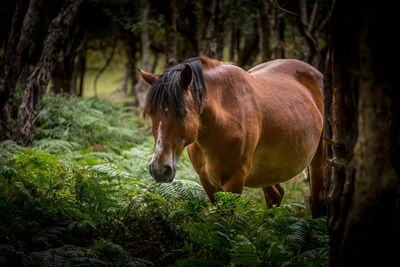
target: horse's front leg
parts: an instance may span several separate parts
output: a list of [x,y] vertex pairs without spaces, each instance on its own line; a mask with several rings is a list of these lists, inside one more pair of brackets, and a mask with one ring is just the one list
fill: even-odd
[[202,186],[205,191],[211,202],[212,203],[216,202],[215,201],[215,197],[214,195],[217,191],[218,193],[218,188],[212,185],[205,176],[206,175],[200,175],[200,181],[202,185]]
[[230,192],[240,194],[244,191],[243,190],[245,182],[247,176],[248,170],[247,168],[240,168],[240,169],[234,172],[230,175],[229,175],[222,177],[221,182],[221,187],[224,192]]

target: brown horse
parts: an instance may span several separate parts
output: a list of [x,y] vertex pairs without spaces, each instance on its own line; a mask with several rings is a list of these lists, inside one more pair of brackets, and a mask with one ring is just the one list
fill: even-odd
[[284,192],[279,183],[289,180],[301,172],[308,166],[310,171],[310,198],[313,217],[323,215],[325,207],[322,194],[324,171],[324,156],[321,137],[323,122],[323,75],[317,70],[306,63],[291,59],[266,62],[251,69],[247,72],[231,63],[221,62],[204,57],[190,59],[169,69],[158,77],[144,71],[140,70],[142,77],[152,86],[147,96],[144,114],[151,117],[153,134],[155,139],[154,154],[148,170],[156,180],[162,182],[171,182],[175,176],[177,162],[183,150],[186,146],[191,161],[210,200],[214,202],[214,193],[222,190],[226,192],[242,193],[244,186],[262,188],[268,207],[280,203]]

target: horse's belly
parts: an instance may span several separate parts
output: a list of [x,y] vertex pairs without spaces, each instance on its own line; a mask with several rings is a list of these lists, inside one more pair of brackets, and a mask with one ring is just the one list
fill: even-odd
[[264,158],[263,160],[259,159],[253,159],[253,163],[251,167],[248,175],[246,179],[245,186],[250,187],[264,187],[277,184],[288,180],[294,177],[303,171],[306,166],[307,166],[307,162],[296,162],[292,165],[290,167],[286,166],[280,166],[280,164],[272,164],[268,162]]
[[317,134],[302,140],[303,145],[299,145],[299,142],[280,144],[279,142],[260,145],[256,149],[253,155],[252,162],[248,175],[245,182],[245,186],[250,187],[265,187],[286,181],[296,176],[304,170],[313,158],[319,142],[319,137]]

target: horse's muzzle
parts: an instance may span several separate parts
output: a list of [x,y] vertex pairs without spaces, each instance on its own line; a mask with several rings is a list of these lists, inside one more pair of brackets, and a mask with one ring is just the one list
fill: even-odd
[[172,166],[167,164],[165,165],[161,165],[161,166],[153,162],[149,166],[149,171],[152,177],[158,182],[172,182],[174,178],[176,172],[176,168]]

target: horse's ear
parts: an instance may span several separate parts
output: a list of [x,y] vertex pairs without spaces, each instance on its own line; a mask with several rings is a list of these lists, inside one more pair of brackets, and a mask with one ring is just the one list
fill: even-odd
[[156,76],[152,74],[142,70],[139,68],[138,70],[140,73],[142,77],[145,81],[151,85],[153,85],[157,79],[157,77]]
[[192,70],[190,66],[191,65],[186,64],[185,66],[180,73],[180,81],[184,89],[187,89],[191,83],[192,81]]

